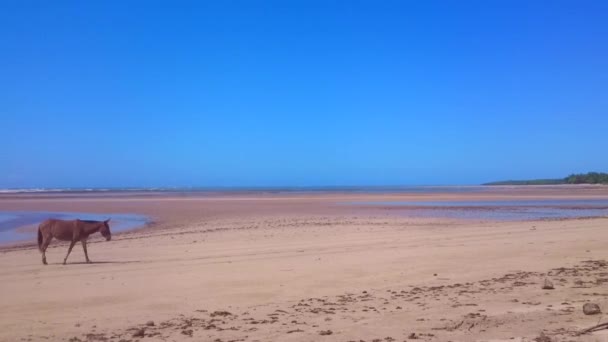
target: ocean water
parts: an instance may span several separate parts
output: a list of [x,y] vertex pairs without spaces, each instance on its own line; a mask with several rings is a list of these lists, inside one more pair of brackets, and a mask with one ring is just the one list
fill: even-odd
[[242,192],[292,193],[295,192],[341,192],[364,193],[393,193],[398,192],[421,193],[459,193],[478,192],[490,190],[490,188],[483,186],[328,186],[316,187],[312,186],[302,187],[285,187],[277,186],[275,187],[175,187],[129,188],[24,188],[0,189],[0,194],[33,193],[86,193],[155,192],[202,193],[212,193],[223,192],[227,193]]
[[37,232],[36,228],[38,224],[47,219],[52,218],[68,220],[76,219],[89,220],[102,220],[111,219],[110,224],[110,228],[113,233],[129,230],[142,227],[150,221],[148,217],[136,214],[103,214],[89,213],[67,212],[48,212],[26,211],[0,211],[0,243],[8,243],[24,241],[36,241],[37,237]]
[[476,220],[517,221],[557,219],[587,218],[598,217],[608,217],[608,199],[583,199],[579,200],[565,199],[556,199],[552,200],[511,200],[489,201],[383,201],[349,202],[348,205],[389,207],[406,216],[415,217],[434,217]]

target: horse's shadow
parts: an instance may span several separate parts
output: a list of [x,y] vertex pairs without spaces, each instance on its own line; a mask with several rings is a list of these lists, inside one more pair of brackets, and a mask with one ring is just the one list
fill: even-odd
[[[65,265],[73,265],[102,264],[124,264],[139,263],[142,261],[137,260],[134,260],[130,261],[92,261],[88,263],[86,262],[69,262]],[[64,265],[61,262],[60,265]]]

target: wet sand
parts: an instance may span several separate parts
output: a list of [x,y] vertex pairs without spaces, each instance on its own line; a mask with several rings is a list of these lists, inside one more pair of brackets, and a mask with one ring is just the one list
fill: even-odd
[[[68,246],[55,242],[46,254],[51,265],[42,266],[38,250],[30,244],[0,249],[0,297],[0,340],[97,341],[321,341],[533,341],[543,334],[554,341],[608,341],[608,330],[577,337],[575,333],[603,319],[598,315],[583,315],[582,304],[593,301],[608,311],[608,218],[513,222],[478,222],[441,218],[411,218],[400,215],[392,208],[336,205],[344,201],[495,200],[511,199],[608,198],[607,187],[499,187],[481,193],[389,194],[316,193],[201,195],[160,194],[48,195],[0,195],[0,210],[27,210],[132,213],[150,216],[154,223],[144,229],[116,234],[110,243],[97,237],[89,244],[89,255],[95,264],[86,265],[81,247],[76,245],[67,266],[60,265]],[[540,286],[547,277],[556,288],[544,291]]]

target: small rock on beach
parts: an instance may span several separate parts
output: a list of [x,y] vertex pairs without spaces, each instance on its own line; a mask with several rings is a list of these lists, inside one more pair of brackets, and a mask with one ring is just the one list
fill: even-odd
[[583,307],[583,311],[585,315],[591,315],[600,314],[601,312],[600,306],[594,303],[585,303]]
[[139,329],[135,331],[132,336],[135,337],[144,337],[145,335],[145,330],[143,329]]

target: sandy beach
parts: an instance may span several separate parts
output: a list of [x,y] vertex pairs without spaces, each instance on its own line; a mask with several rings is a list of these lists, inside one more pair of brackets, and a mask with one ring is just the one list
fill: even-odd
[[0,232],[0,342],[608,342],[608,158],[601,156],[608,146],[608,1],[106,1],[3,1],[0,5]]
[[[117,194],[0,194],[0,210],[64,211],[98,213],[132,213],[150,216],[152,223],[143,229],[115,234],[109,243],[97,236],[89,243],[89,254],[94,263],[85,265],[83,251],[77,244],[66,266],[61,265],[67,246],[54,240],[46,254],[50,264],[44,267],[34,242],[0,247],[0,340],[5,341],[469,341],[608,341],[608,330],[578,336],[577,332],[607,320],[602,315],[584,315],[582,305],[592,301],[608,312],[608,218],[509,222],[465,220],[436,217],[410,217],[393,208],[348,205],[344,202],[394,200],[490,200],[513,199],[608,198],[608,186],[559,187],[499,187],[475,193],[247,193],[219,194],[139,193]],[[554,290],[541,289],[546,278],[554,284]]]

